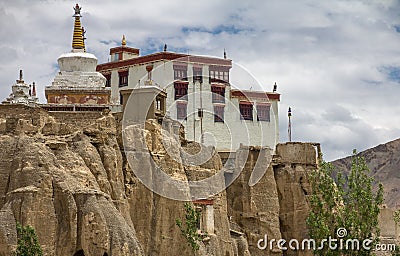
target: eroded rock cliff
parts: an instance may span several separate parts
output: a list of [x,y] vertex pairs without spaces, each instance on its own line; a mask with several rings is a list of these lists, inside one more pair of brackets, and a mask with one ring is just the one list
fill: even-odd
[[22,114],[16,115],[10,111],[2,112],[6,124],[0,137],[0,191],[1,225],[0,254],[10,255],[17,242],[15,224],[16,220],[25,225],[29,224],[35,228],[41,244],[46,255],[72,255],[81,250],[87,255],[145,255],[140,245],[131,221],[123,213],[129,213],[124,186],[124,175],[122,171],[122,156],[116,140],[115,122],[111,115],[98,116],[97,122],[88,122],[86,126],[75,126],[59,122],[53,117],[39,109],[26,109],[19,107]]
[[[130,138],[130,150],[124,150],[121,135],[121,116],[107,113],[47,112],[42,109],[14,105],[0,106],[0,201],[0,255],[10,255],[17,243],[16,221],[34,227],[45,255],[214,255],[222,256],[247,255],[281,255],[281,250],[264,251],[257,248],[257,241],[267,235],[276,239],[293,236],[300,237],[305,227],[303,222],[306,210],[307,180],[301,180],[313,166],[309,162],[290,165],[285,159],[286,150],[278,150],[272,165],[262,166],[266,171],[255,186],[249,187],[248,182],[256,161],[262,154],[261,149],[251,147],[249,156],[236,151],[237,164],[245,162],[245,168],[230,188],[210,198],[194,201],[194,206],[205,216],[199,225],[205,239],[199,243],[200,249],[195,254],[176,225],[176,219],[185,219],[184,202],[166,198],[153,192],[140,181],[135,172],[139,169],[147,173],[146,178],[152,185],[162,189],[169,189],[153,172],[154,165],[160,166],[165,173],[177,180],[186,182],[202,180],[216,174],[213,187],[225,187],[226,172],[216,151],[209,160],[200,164],[190,164],[181,158],[186,154],[195,154],[200,148],[199,144],[182,139],[182,131],[174,135],[172,131],[161,132],[161,126],[155,121],[147,121],[145,126],[133,125],[125,132],[136,131]],[[194,192],[184,186],[181,191],[190,199]],[[144,152],[151,152],[147,157],[134,158]],[[304,149],[294,148],[298,155],[305,154]],[[133,136],[141,131],[145,136]]]

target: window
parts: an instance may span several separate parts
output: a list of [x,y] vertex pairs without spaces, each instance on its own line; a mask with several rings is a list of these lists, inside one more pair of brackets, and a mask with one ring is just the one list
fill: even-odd
[[115,53],[114,56],[114,61],[119,61],[120,59],[120,53]]
[[161,109],[161,100],[160,99],[156,99],[156,109],[160,111]]
[[229,72],[224,72],[223,75],[223,79],[221,79],[227,82],[229,82]]
[[123,96],[120,92],[120,104],[123,105]]
[[220,81],[229,82],[229,67],[217,66],[210,66],[209,69],[209,76],[211,81],[215,81],[219,80]]
[[104,75],[106,79],[106,83],[105,86],[107,87],[111,87],[111,74],[106,74]]
[[225,103],[225,87],[221,86],[211,86],[212,98],[212,102],[215,103]]
[[121,71],[123,72],[119,72],[119,87],[123,87],[128,86],[128,71]]
[[257,112],[257,121],[265,121],[270,122],[270,105],[266,104],[257,104],[256,108]]
[[224,122],[224,106],[214,106],[214,122]]
[[249,120],[253,121],[253,104],[249,102],[243,102],[239,103],[239,108],[241,116],[240,117],[241,120]]
[[193,82],[199,81],[198,82],[202,83],[203,79],[202,74],[202,67],[193,67]]
[[177,107],[177,119],[182,120],[186,120],[187,116],[187,104],[185,103],[179,102],[178,101],[176,105]]
[[174,80],[187,80],[187,66],[185,65],[175,65],[173,66],[174,72]]
[[188,84],[183,82],[176,82],[174,83],[175,93],[175,100],[179,100],[177,99],[183,100],[187,100],[188,88]]

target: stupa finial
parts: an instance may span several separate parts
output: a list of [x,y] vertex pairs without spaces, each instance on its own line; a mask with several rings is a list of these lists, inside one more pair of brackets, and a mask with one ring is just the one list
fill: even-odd
[[124,34],[122,38],[122,44],[121,42],[122,46],[126,46],[126,39]]
[[82,17],[80,13],[81,9],[77,3],[75,7],[74,6],[75,14],[72,16],[76,18],[75,19],[73,35],[72,48],[75,49],[85,49],[84,38],[84,34],[82,26],[81,27],[80,17]]

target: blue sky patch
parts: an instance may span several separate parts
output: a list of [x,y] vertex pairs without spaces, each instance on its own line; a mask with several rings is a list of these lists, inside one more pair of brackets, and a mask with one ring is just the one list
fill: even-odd
[[400,67],[394,66],[385,66],[381,68],[380,67],[380,71],[384,73],[389,79],[398,83],[400,83]]
[[239,28],[234,25],[219,25],[219,26],[209,29],[202,27],[184,27],[182,28],[182,32],[186,34],[186,33],[195,32],[203,32],[210,33],[216,35],[220,34],[224,32],[228,33],[229,34],[237,34],[244,31],[251,31],[251,29]]
[[[106,40],[108,41],[104,40],[100,40],[100,44],[101,43],[105,45],[110,45],[111,44],[116,42],[112,40]],[[120,43],[119,41],[118,43]]]

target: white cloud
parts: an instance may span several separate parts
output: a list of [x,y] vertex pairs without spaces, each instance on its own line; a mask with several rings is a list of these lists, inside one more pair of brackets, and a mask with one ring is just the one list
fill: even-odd
[[[166,42],[169,49],[189,49],[191,53],[222,56],[223,48],[227,49],[228,57],[247,68],[266,89],[270,91],[275,80],[282,97],[280,109],[281,141],[286,141],[287,112],[288,105],[293,107],[293,136],[295,140],[321,142],[327,160],[350,154],[353,148],[364,149],[400,136],[400,119],[396,117],[400,110],[398,99],[400,92],[400,81],[393,81],[388,74],[382,71],[384,67],[400,67],[400,35],[394,27],[400,24],[398,13],[400,3],[394,0],[372,2],[359,0],[345,1],[318,1],[314,0],[292,1],[210,1],[132,1],[121,3],[103,0],[97,1],[81,1],[83,15],[82,22],[87,30],[87,49],[96,54],[100,62],[107,61],[109,48],[120,43],[122,34],[126,35],[129,45],[140,48],[142,52],[160,51]],[[29,82],[35,81],[43,99],[44,86],[50,84],[57,69],[56,60],[61,53],[70,51],[73,21],[72,15],[75,2],[67,1],[20,1],[0,2],[0,99],[9,95],[11,85],[17,77],[19,68],[24,69],[25,80]]]

